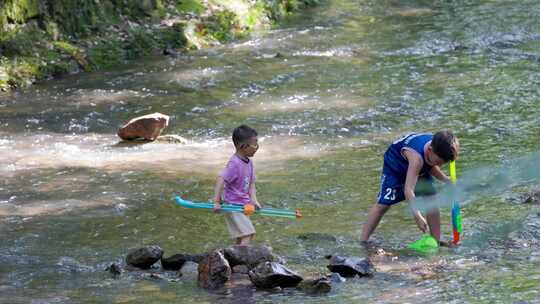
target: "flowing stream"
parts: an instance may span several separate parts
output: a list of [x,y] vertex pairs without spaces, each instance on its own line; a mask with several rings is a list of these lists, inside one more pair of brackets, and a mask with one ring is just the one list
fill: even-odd
[[[0,303],[14,303],[444,303],[540,303],[540,203],[523,198],[539,192],[540,110],[540,1],[521,0],[463,1],[398,1],[328,0],[318,7],[292,18],[279,28],[255,34],[250,39],[215,48],[191,52],[177,58],[155,57],[112,70],[76,75],[44,83],[0,99]],[[261,147],[254,157],[259,201],[265,206],[302,210],[305,217],[299,220],[254,217],[257,243],[269,244],[295,270],[308,278],[327,273],[324,254],[359,255],[372,254],[378,273],[372,278],[347,280],[327,295],[313,296],[294,290],[271,292],[232,286],[213,293],[197,288],[195,278],[182,277],[176,281],[143,279],[125,274],[115,279],[104,269],[113,262],[122,260],[130,249],[145,245],[159,244],[168,256],[177,253],[198,253],[231,244],[222,218],[208,211],[182,209],[173,203],[175,193],[196,201],[210,199],[216,177],[234,151],[230,138],[233,127],[245,122],[259,131]],[[458,177],[464,176],[462,203],[464,233],[462,245],[430,256],[418,256],[402,249],[421,236],[404,203],[398,204],[386,215],[372,238],[379,253],[369,253],[357,242],[368,211],[377,197],[383,153],[390,142],[404,133],[452,128],[460,139],[462,150],[458,163]],[[187,144],[155,143],[140,145],[118,144],[117,128],[132,117],[159,111],[172,117],[166,132],[188,138]],[[440,196],[444,238],[451,238],[449,198]],[[527,168],[529,162],[533,169],[521,174],[504,175],[511,169]],[[492,184],[496,174],[508,177]]]

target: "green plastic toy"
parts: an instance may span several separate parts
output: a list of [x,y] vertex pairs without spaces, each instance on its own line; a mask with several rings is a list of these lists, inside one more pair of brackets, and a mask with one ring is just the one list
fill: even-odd
[[408,249],[411,249],[416,251],[420,253],[424,253],[427,254],[437,252],[439,248],[439,245],[437,241],[432,235],[428,234],[424,234],[420,239],[413,243],[407,246]]

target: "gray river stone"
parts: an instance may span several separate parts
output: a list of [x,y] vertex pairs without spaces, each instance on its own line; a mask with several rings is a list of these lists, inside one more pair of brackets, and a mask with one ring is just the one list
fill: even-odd
[[148,246],[136,249],[128,253],[126,260],[127,264],[135,267],[143,269],[147,269],[151,267],[154,263],[161,259],[162,255],[163,255],[163,251],[160,247],[156,245],[151,245],[153,246]]
[[260,264],[248,273],[249,277],[252,282],[257,288],[266,289],[270,289],[278,287],[284,288],[291,287],[296,287],[303,279],[300,275],[284,266],[278,263],[274,262],[265,262]]
[[189,261],[193,262],[198,263],[207,257],[209,253],[195,254],[183,254],[179,253],[166,258],[161,258],[161,262],[163,269],[168,270],[180,270],[185,263]]
[[268,246],[260,245],[235,245],[223,249],[224,256],[228,261],[231,267],[238,265],[244,265],[251,269],[255,267],[259,264],[264,262],[268,262],[279,261],[280,259],[272,253],[272,248]]
[[330,279],[326,277],[320,277],[322,278],[313,279],[309,279],[301,281],[297,287],[297,289],[301,290],[306,293],[314,294],[318,294],[327,293],[331,291],[332,287],[332,283]]
[[115,278],[121,275],[122,271],[122,267],[117,263],[113,263],[109,265],[105,270],[112,274]]
[[337,255],[333,255],[328,258],[330,259],[329,264],[327,267],[331,272],[337,273],[344,277],[353,277],[357,275],[361,277],[364,276],[372,276],[375,270],[373,265],[370,260],[365,258],[351,257],[342,257]]

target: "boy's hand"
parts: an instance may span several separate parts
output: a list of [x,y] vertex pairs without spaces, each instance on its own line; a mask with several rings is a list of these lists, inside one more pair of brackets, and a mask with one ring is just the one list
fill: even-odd
[[419,212],[416,212],[414,216],[416,223],[419,229],[424,233],[426,233],[428,230],[428,226],[426,221]]
[[259,202],[255,201],[256,202],[252,202],[252,203],[256,208],[257,210],[262,208]]
[[218,201],[214,201],[214,212],[219,213],[221,210],[221,203]]

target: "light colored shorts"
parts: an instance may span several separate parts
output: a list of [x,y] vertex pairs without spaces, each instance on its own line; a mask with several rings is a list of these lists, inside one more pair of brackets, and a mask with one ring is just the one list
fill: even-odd
[[255,233],[255,229],[251,221],[247,216],[242,213],[236,212],[224,212],[225,221],[227,225],[230,236],[234,239],[251,235]]

